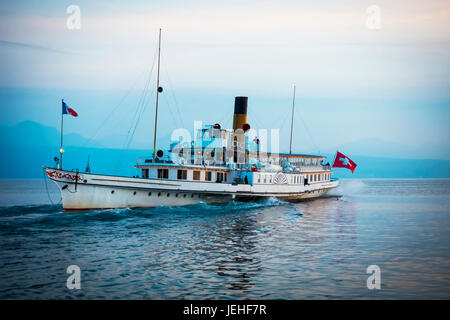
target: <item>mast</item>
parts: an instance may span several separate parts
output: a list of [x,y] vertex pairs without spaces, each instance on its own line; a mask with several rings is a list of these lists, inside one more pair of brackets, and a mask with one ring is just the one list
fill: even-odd
[[290,148],[289,155],[293,154],[292,153],[292,147],[293,129],[294,112],[295,100],[295,96],[296,86],[294,85],[293,99],[292,108],[291,128],[290,137]]
[[160,66],[160,60],[161,40],[161,27],[159,30],[159,34],[158,53],[158,61],[157,80],[156,100],[155,125],[154,132],[153,156],[153,161],[152,159],[153,164],[155,162],[156,148],[156,138],[157,126],[158,106],[158,96],[161,89],[162,92],[162,88],[159,87]]
[[[63,155],[64,150],[63,147],[63,115],[64,115],[62,111],[61,112],[61,127],[60,148],[60,156],[59,169],[62,169]],[[62,98],[62,108],[64,104],[64,101]]]

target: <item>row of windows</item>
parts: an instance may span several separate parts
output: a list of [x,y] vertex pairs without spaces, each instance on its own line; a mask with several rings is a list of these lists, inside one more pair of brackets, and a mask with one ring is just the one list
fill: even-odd
[[326,181],[330,180],[330,175],[329,173],[327,174],[320,174],[306,175],[305,178],[307,178],[309,182],[315,182]]
[[[309,175],[305,175],[303,179],[307,179],[308,182],[312,182],[327,181],[330,179],[330,174],[311,174]],[[257,183],[272,183],[272,175],[268,175],[258,174],[257,177]],[[304,183],[304,180],[303,180],[301,175],[294,175],[290,176],[291,180],[290,183],[295,184],[300,184]]]
[[[158,169],[158,178],[161,179],[168,179],[168,169],[167,169],[162,168]],[[177,171],[177,179],[180,180],[187,180],[187,170],[184,170],[180,169],[178,170]],[[227,179],[227,174],[222,172],[217,172],[217,175],[216,182],[221,182]],[[193,180],[197,181],[201,180],[201,172],[198,170],[194,170],[193,173]],[[212,172],[210,171],[206,171],[204,180],[207,181],[212,181]]]
[[301,179],[302,180],[300,175],[296,175],[292,177],[292,183],[295,184],[300,184],[302,183]]
[[[174,196],[177,197],[181,197],[185,198],[188,197],[192,198],[196,197],[201,198],[202,196],[201,194],[197,194],[191,193],[193,194],[179,193],[175,193]],[[149,192],[147,194],[149,197],[153,195],[159,197],[163,196],[165,194],[162,192],[155,193]],[[166,194],[165,192],[166,197],[170,197],[173,193],[171,193],[167,192]],[[115,194],[115,190],[111,190],[111,194]],[[135,191],[134,190],[133,195],[137,195],[137,192]]]
[[317,158],[290,158],[289,161],[290,163],[294,163],[298,166],[302,166],[304,165],[308,166],[311,165],[313,166],[320,165],[321,161],[321,159]]
[[257,181],[259,183],[272,183],[272,175],[264,175],[258,174]]

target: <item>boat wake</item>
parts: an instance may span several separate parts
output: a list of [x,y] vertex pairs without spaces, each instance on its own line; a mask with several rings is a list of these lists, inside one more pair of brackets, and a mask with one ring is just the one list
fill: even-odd
[[132,218],[150,218],[155,216],[176,215],[205,215],[235,213],[241,211],[247,211],[270,207],[288,205],[289,203],[273,198],[270,198],[255,202],[247,202],[231,201],[226,203],[214,204],[199,203],[192,205],[176,207],[163,206],[152,208],[132,208],[99,210],[81,211],[72,212],[63,210],[61,205],[32,205],[20,206],[0,207],[0,229],[11,231],[13,227],[27,227],[58,226],[69,225],[75,222],[99,221],[112,222]]

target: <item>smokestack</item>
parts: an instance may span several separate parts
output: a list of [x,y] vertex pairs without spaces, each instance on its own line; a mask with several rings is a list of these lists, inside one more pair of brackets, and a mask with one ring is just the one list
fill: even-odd
[[248,97],[235,97],[235,104],[233,122],[233,130],[243,129],[244,131],[244,124],[247,124],[247,113]]

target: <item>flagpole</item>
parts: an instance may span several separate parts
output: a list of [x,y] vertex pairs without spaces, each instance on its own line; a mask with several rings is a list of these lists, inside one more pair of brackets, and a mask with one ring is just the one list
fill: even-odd
[[338,149],[335,154],[334,160],[332,166],[333,168],[334,163],[335,163],[338,151]]
[[292,153],[292,144],[293,126],[294,114],[295,98],[295,94],[296,86],[294,85],[293,97],[292,110],[291,126],[290,139],[290,145],[289,154],[291,157]]
[[[63,155],[63,122],[63,113],[61,108],[61,130],[60,147],[60,165],[59,163],[60,169],[62,169]],[[62,107],[64,103],[64,102],[62,98]]]

